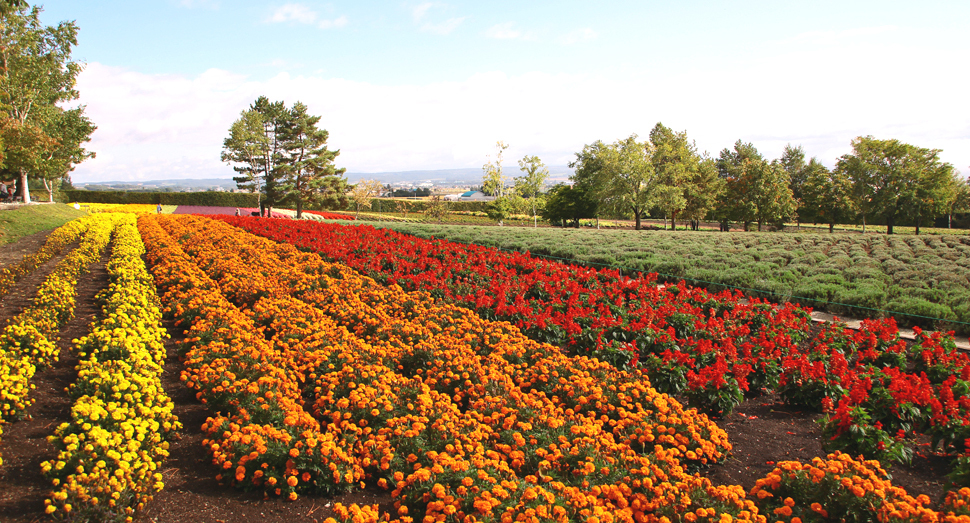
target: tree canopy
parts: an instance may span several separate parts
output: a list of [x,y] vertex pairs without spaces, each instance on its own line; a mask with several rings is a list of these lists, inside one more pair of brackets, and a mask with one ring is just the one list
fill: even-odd
[[326,143],[330,133],[317,127],[322,117],[309,114],[307,106],[297,101],[290,109],[281,101],[273,102],[261,95],[247,110],[242,111],[239,118],[230,126],[229,135],[224,141],[221,160],[230,164],[239,175],[234,178],[239,188],[257,193],[260,206],[272,208],[285,202],[293,203],[300,218],[305,205],[330,205],[342,207],[346,202],[347,184],[342,175],[346,170],[334,167],[334,161],[340,150],[328,150]]
[[78,28],[73,21],[45,27],[40,20],[41,7],[28,7],[25,1],[7,0],[0,5],[0,136],[3,172],[15,175],[18,180],[18,190],[26,203],[30,201],[29,179],[41,180],[48,190],[51,202],[57,182],[68,177],[75,165],[95,155],[83,147],[97,127],[84,115],[85,106],[66,108],[64,104],[77,99],[76,80],[84,65],[71,58],[72,48],[77,45]]
[[880,140],[867,136],[852,140],[852,152],[839,158],[836,169],[839,174],[847,177],[851,183],[854,202],[863,219],[870,215],[877,216],[885,220],[888,234],[893,234],[894,225],[901,219],[912,219],[918,226],[925,219],[943,214],[955,189],[951,165],[940,161],[938,155],[941,150],[921,148],[892,139]]

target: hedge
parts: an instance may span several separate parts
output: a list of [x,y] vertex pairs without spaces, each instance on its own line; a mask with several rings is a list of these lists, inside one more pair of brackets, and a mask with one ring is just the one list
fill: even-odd
[[[257,194],[209,191],[201,192],[142,192],[120,191],[94,191],[73,189],[63,191],[63,198],[68,202],[126,204],[198,205],[203,206],[248,207],[257,207]],[[423,213],[429,206],[431,200],[378,199],[371,199],[370,212],[401,212],[401,202],[410,202],[409,213]],[[484,212],[490,202],[476,201],[445,202],[449,211]],[[354,208],[352,203],[347,208]],[[327,210],[342,210],[340,209],[323,209]]]
[[146,204],[183,205],[236,207],[257,207],[257,195],[252,193],[239,193],[214,191],[194,192],[140,192],[118,191],[92,191],[75,189],[63,191],[68,202],[127,204]]

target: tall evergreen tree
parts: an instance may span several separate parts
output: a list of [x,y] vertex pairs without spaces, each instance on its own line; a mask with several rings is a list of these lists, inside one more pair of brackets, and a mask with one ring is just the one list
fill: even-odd
[[221,157],[223,162],[239,164],[232,168],[242,175],[234,178],[238,187],[257,193],[261,211],[266,208],[270,214],[273,208],[280,203],[284,195],[284,179],[288,158],[284,140],[284,130],[291,115],[282,101],[270,102],[266,96],[260,96],[230,127],[230,135],[224,141]]
[[283,145],[286,155],[284,159],[282,191],[286,200],[295,202],[298,219],[302,218],[302,212],[305,204],[319,204],[325,199],[332,201],[339,198],[338,193],[346,201],[346,180],[341,175],[345,173],[345,168],[335,169],[334,160],[339,154],[339,150],[328,150],[326,143],[329,136],[328,131],[317,127],[321,117],[307,114],[307,106],[297,101],[289,112],[281,132]]

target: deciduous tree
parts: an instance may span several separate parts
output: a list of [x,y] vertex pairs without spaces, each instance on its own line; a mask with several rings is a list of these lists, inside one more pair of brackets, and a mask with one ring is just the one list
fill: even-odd
[[551,223],[565,226],[566,222],[571,222],[577,229],[581,219],[594,218],[597,214],[598,201],[586,190],[581,186],[577,185],[571,186],[563,184],[558,184],[548,192],[546,204],[542,211],[543,218]]
[[686,184],[684,192],[685,201],[683,216],[690,221],[693,230],[698,230],[700,220],[704,219],[713,211],[724,192],[724,180],[719,177],[715,161],[710,158],[704,158],[699,162],[697,171]]
[[952,190],[952,166],[939,160],[937,149],[920,148],[894,139],[878,140],[870,136],[856,138],[852,142],[852,153],[844,155],[838,160],[836,170],[848,177],[852,181],[854,202],[864,218],[869,214],[885,219],[888,234],[893,234],[895,224],[901,219],[910,218],[918,224],[924,219],[931,219],[944,213],[948,190]]
[[534,227],[537,227],[537,220],[545,200],[541,195],[542,189],[545,182],[549,175],[549,171],[539,157],[534,156],[526,156],[519,161],[520,170],[525,174],[515,178],[515,187],[516,191],[521,197],[525,199],[528,206],[534,219]]
[[650,133],[650,142],[652,146],[651,162],[656,173],[658,204],[664,211],[666,228],[666,216],[670,217],[672,230],[676,230],[676,215],[686,208],[688,201],[686,196],[690,186],[698,177],[700,166],[700,158],[696,151],[696,145],[688,139],[686,132],[675,132],[658,122]]
[[795,214],[796,223],[800,224],[801,218],[800,210],[802,209],[804,196],[803,189],[809,174],[807,170],[808,165],[805,161],[805,153],[801,146],[794,147],[790,144],[786,144],[782,156],[778,161],[787,174],[790,181],[790,187],[797,206]]
[[370,208],[371,204],[371,199],[380,194],[383,187],[382,182],[375,180],[361,180],[350,188],[350,197],[356,208],[355,219],[359,217],[360,210]]
[[448,203],[441,198],[441,196],[436,194],[432,196],[425,210],[425,215],[432,219],[436,219],[440,223],[448,213]]
[[616,142],[603,150],[603,168],[606,180],[604,204],[618,212],[633,213],[636,231],[641,229],[641,220],[649,209],[655,204],[657,196],[657,178],[651,162],[651,147],[649,142],[639,142],[635,134],[627,138]]
[[45,156],[41,159],[39,167],[35,172],[48,192],[49,202],[54,202],[54,191],[67,179],[70,185],[69,173],[80,163],[89,158],[93,158],[96,153],[84,149],[82,145],[90,140],[91,135],[97,127],[83,114],[83,107],[66,110],[58,108],[47,121],[44,130],[47,135],[53,138],[52,146],[45,151]]
[[[590,218],[596,218],[598,228],[599,215],[606,208],[605,204],[608,174],[604,167],[605,151],[609,146],[601,141],[597,141],[592,144],[584,145],[583,150],[575,154],[576,159],[569,163],[569,167],[575,169],[571,179],[576,192],[565,193],[558,198],[556,205],[562,208],[563,196],[568,196],[567,200],[575,195],[582,194],[582,200],[587,204],[580,206],[584,212],[590,212]],[[552,191],[547,196],[546,206],[552,205]],[[560,215],[558,211],[550,214]]]
[[820,221],[828,224],[830,233],[834,232],[835,224],[844,222],[852,218],[855,213],[852,197],[852,191],[851,182],[845,174],[837,170],[831,172],[813,157],[803,171],[808,174],[802,187],[802,207]]
[[[69,110],[63,109],[63,104],[78,99],[78,93],[75,89],[76,78],[84,65],[71,59],[72,48],[77,45],[77,27],[74,22],[62,22],[55,26],[44,27],[40,20],[41,9],[17,0],[5,0],[0,7],[0,89],[5,94],[0,118],[7,120],[0,125],[4,132],[5,168],[18,176],[18,188],[26,204],[30,201],[28,180],[32,177],[46,179],[56,173],[62,177],[78,162],[94,155],[79,147],[95,128],[83,116],[84,106]],[[69,121],[87,123],[75,126],[65,125]],[[80,137],[75,134],[84,131],[88,134]],[[59,131],[66,131],[67,135],[58,135]],[[73,118],[69,114],[75,114],[80,118]]]
[[509,146],[501,141],[496,142],[497,151],[494,163],[490,156],[483,168],[484,169],[482,190],[485,194],[499,198],[503,197],[507,192],[508,181],[504,175],[502,165],[504,152]]

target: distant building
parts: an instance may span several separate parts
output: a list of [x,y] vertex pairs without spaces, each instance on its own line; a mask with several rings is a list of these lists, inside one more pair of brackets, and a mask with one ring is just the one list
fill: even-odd
[[445,201],[459,201],[461,195],[457,194],[446,194],[441,198]]
[[468,191],[464,193],[459,197],[459,201],[492,201],[496,198],[492,196],[487,196],[481,191]]

